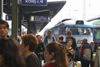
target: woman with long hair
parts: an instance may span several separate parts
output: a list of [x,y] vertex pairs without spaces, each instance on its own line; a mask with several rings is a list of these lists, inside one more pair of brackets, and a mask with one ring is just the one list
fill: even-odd
[[0,39],[0,67],[26,67],[26,65],[24,60],[19,50],[16,42],[10,38],[11,39]]
[[66,51],[64,47],[61,43],[53,42],[54,43],[50,43],[46,45],[46,47],[44,55],[46,63],[42,66],[44,67],[68,67],[67,59],[66,55]]

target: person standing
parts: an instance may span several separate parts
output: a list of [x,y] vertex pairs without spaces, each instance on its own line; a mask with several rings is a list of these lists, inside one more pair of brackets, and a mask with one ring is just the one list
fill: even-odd
[[66,42],[68,39],[72,39],[73,43],[72,44],[72,48],[75,50],[77,46],[76,41],[74,37],[72,37],[72,32],[71,31],[67,31],[67,33]]
[[66,46],[66,42],[64,42],[64,38],[65,37],[61,36],[60,35],[58,43],[59,42],[60,43],[65,47]]
[[42,66],[42,62],[44,49],[43,42],[40,37],[40,35],[35,36],[37,37],[39,43],[37,48],[36,48],[35,52],[37,55],[40,63],[40,67]]
[[15,41],[17,43],[19,44],[17,44],[19,49],[20,49],[20,45],[19,42],[13,39],[9,36],[8,37],[9,28],[9,24],[5,21],[1,19],[0,20],[0,40],[1,38],[6,39],[11,39]]
[[14,40],[10,39],[6,39],[2,38],[0,40],[0,67],[26,67],[26,64],[19,49],[18,50],[18,45],[17,44]]
[[11,38],[7,36],[9,30],[9,26],[7,22],[3,20],[0,20],[0,38],[5,38],[3,39],[9,38]]
[[33,36],[33,31],[31,30],[30,29],[29,34],[32,34]]
[[88,42],[87,44],[87,38],[85,38],[82,40],[82,44],[80,48],[80,53],[79,54],[82,66],[83,67],[89,67],[89,63],[93,56],[92,57],[92,53],[93,55],[91,46]]
[[55,42],[51,43],[50,43],[46,45],[46,50],[45,48],[44,55],[46,63],[41,67],[69,67],[68,64],[66,56],[67,56],[66,53],[66,51],[64,47],[61,43]]
[[43,42],[44,40],[44,39],[46,36],[46,34],[44,34],[42,38]]
[[36,54],[35,53],[35,49],[36,49],[38,45],[38,41],[36,37],[33,35],[29,34],[21,37],[22,39],[22,45],[20,46],[21,50],[21,52],[24,56],[25,54],[25,61],[27,65],[27,67],[40,67],[39,60]]
[[71,46],[73,42],[71,39],[68,39],[66,47],[65,47],[67,55],[69,62],[69,67],[74,67],[74,60],[73,62],[74,56],[74,51]]
[[52,36],[52,31],[50,30],[48,30],[47,35],[44,40],[43,45],[44,43],[44,49],[45,47],[48,43],[56,42],[56,40],[54,36]]

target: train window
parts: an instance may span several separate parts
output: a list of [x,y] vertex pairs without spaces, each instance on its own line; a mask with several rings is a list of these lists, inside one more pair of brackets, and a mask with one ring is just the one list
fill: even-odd
[[90,35],[90,28],[81,28],[81,35]]
[[95,34],[94,32],[94,34],[96,39],[100,39],[100,29],[98,28],[94,29]]
[[72,35],[79,35],[79,28],[69,28],[69,29],[72,33]]
[[61,27],[59,31],[59,34],[62,35],[63,33],[63,27]]

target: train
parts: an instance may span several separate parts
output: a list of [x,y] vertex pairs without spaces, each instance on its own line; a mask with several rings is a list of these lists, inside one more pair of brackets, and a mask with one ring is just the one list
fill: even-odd
[[[71,31],[72,32],[72,36],[76,39],[77,47],[80,47],[82,42],[83,38],[87,38],[88,39],[88,43],[92,43],[93,41],[93,25],[92,24],[82,20],[73,20],[69,19],[65,19],[63,20],[54,26],[55,27],[50,28],[51,31],[52,29],[52,34],[56,39],[58,41],[60,36],[64,36],[64,41],[66,41],[67,33],[67,31]],[[46,35],[46,30],[45,33]]]
[[94,20],[91,22],[89,23],[92,23],[93,27],[93,40],[94,48],[93,50],[95,53],[98,47],[99,45],[100,47],[100,19],[96,19],[98,20]]

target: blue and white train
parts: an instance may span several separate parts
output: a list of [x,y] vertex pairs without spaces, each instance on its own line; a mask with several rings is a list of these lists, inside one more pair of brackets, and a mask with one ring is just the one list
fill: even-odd
[[52,33],[55,37],[58,42],[59,36],[63,36],[62,35],[64,36],[64,41],[66,41],[67,33],[65,32],[70,31],[72,32],[72,36],[76,39],[77,47],[81,47],[80,46],[82,42],[83,38],[87,38],[88,39],[88,43],[94,42],[93,41],[93,27],[91,23],[90,25],[90,23],[79,20],[63,20],[63,21],[57,24],[52,28],[51,27]]

